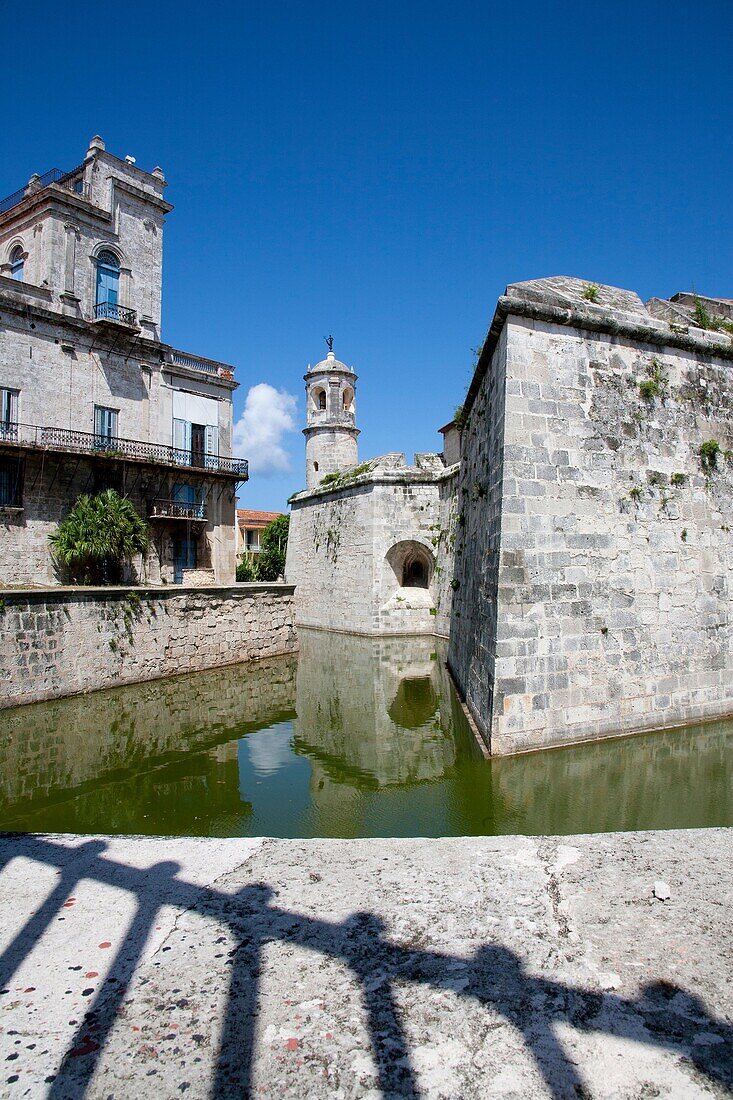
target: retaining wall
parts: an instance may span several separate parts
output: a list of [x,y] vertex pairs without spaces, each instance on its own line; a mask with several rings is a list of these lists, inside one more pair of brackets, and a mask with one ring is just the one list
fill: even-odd
[[132,683],[293,652],[297,649],[293,604],[294,586],[283,584],[249,584],[230,587],[147,589],[112,588],[5,591],[0,594],[0,708]]
[[[572,325],[510,315],[489,347],[464,431],[459,496],[463,519],[456,551],[456,578],[449,662],[491,752],[503,753],[614,734],[686,724],[733,713],[733,619],[729,592],[733,555],[733,378],[728,347],[713,355],[707,333],[686,337],[696,350],[649,342],[650,329],[641,331],[639,341],[618,332],[589,331],[581,317]],[[720,446],[714,465],[706,465],[700,448],[711,439]]]

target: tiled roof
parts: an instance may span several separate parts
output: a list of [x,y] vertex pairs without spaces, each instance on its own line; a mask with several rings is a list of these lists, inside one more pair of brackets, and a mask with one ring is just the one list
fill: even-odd
[[278,518],[283,513],[237,509],[237,518],[239,525],[244,527],[263,526]]

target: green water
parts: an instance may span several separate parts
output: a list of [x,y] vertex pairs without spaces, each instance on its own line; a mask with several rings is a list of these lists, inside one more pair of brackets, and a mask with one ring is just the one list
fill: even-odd
[[479,752],[444,668],[444,650],[431,639],[368,639],[302,631],[300,655],[0,712],[0,829],[15,830],[219,836],[342,837],[570,833],[615,830],[733,825],[733,721],[488,761]]

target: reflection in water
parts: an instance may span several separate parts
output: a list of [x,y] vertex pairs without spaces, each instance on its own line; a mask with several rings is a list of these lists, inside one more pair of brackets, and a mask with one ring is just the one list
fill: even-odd
[[188,835],[358,836],[560,833],[732,824],[733,722],[719,722],[693,728],[485,761],[477,749],[445,669],[443,644],[427,638],[370,639],[302,630],[300,655],[0,712],[0,829]]
[[410,677],[400,681],[395,697],[387,710],[390,717],[396,725],[406,729],[415,729],[419,728],[431,719],[436,712],[438,700],[429,676],[423,677]]
[[259,777],[270,776],[281,770],[288,762],[292,752],[291,747],[292,735],[289,725],[278,729],[265,729],[252,732],[246,738],[245,743],[251,767],[255,775]]

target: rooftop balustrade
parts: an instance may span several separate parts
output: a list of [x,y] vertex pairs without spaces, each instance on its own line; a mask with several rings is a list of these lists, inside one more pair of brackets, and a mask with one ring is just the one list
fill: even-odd
[[228,380],[233,380],[235,368],[230,365],[175,349],[170,349],[167,358],[172,365],[216,376]]
[[248,463],[246,459],[224,457],[211,453],[175,448],[171,446],[117,437],[110,437],[60,428],[6,422],[0,424],[0,447],[8,446],[23,449],[65,452],[96,456],[108,459],[131,460],[145,463],[188,468],[208,473],[233,477],[239,481],[246,481],[248,477]]
[[89,189],[83,178],[83,164],[66,173],[54,168],[39,176],[32,177],[31,181],[17,191],[0,201],[0,214],[4,213],[20,203],[24,198],[37,193],[52,184],[57,185],[85,198],[89,198]]

